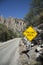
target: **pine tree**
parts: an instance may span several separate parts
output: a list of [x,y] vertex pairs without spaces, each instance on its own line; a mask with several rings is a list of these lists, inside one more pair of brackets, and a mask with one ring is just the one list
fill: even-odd
[[[40,23],[43,22],[42,18],[43,19],[43,15],[42,15],[43,14],[43,0],[32,0],[30,4],[30,11],[26,14],[26,16],[23,18],[30,23],[30,25],[34,25],[34,24],[36,25]],[[38,23],[36,24],[36,23]],[[42,14],[41,13],[42,13]],[[40,14],[41,14],[41,15]]]

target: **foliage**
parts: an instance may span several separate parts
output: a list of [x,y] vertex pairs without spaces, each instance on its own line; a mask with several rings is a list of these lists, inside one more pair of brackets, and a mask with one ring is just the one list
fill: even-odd
[[13,32],[13,31],[8,29],[4,24],[0,24],[0,41],[3,41],[1,42],[6,41],[12,39],[18,36],[17,35],[17,34]]
[[30,10],[26,15],[24,18],[25,20],[29,22],[29,25],[34,25],[32,26],[36,25],[35,26],[41,23],[43,23],[43,14],[42,16],[43,12],[43,0],[32,0],[30,4]]

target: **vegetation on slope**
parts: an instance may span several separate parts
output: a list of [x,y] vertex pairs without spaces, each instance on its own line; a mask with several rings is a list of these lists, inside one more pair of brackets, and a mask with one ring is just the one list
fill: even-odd
[[14,38],[17,37],[17,34],[12,31],[14,30],[9,30],[4,24],[0,24],[0,40],[1,42],[9,40]]

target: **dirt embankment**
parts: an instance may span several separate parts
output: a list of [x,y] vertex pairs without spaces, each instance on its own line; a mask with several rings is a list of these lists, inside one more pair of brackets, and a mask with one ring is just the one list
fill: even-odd
[[25,54],[21,54],[22,51],[26,50],[26,46],[24,45],[22,39],[19,46],[20,59],[21,65],[32,65],[36,64],[36,55],[35,50],[37,46],[34,46],[28,53],[29,57]]

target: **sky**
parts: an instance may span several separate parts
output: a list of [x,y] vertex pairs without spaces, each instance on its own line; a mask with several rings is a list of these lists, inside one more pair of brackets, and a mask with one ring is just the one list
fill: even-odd
[[3,15],[1,16],[7,17],[12,16],[10,17],[18,18],[22,18],[26,15],[29,10],[30,6],[29,3],[32,1],[30,0],[0,0],[0,16]]

